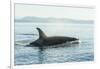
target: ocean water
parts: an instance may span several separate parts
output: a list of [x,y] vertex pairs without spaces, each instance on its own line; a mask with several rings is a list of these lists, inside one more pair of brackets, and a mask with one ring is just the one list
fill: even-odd
[[[59,23],[31,23],[33,22],[29,23],[25,22],[26,23],[19,22],[15,22],[15,38],[14,55],[14,64],[17,65],[23,65],[38,64],[42,64],[57,63],[74,62],[80,62],[89,61],[93,61],[94,59],[94,40],[93,36],[94,30],[93,31],[94,27],[94,23],[93,22],[89,23],[87,21],[87,23],[82,22],[78,23],[75,22],[71,23],[72,22],[68,23],[61,23],[63,22]],[[35,41],[39,37],[38,32],[36,29],[37,27],[41,28],[45,33],[48,36],[66,36],[79,38],[80,41],[82,41],[78,44],[59,44],[57,47],[57,45],[49,47],[49,46],[42,49],[42,50],[38,47],[24,47],[27,45],[31,42]]]

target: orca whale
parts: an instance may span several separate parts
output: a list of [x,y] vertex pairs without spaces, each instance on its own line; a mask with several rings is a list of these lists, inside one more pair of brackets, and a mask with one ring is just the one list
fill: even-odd
[[38,30],[39,34],[39,38],[35,41],[30,43],[29,46],[31,45],[32,46],[49,46],[53,45],[62,44],[68,42],[70,42],[75,41],[80,39],[72,37],[56,36],[49,37],[39,28],[35,28]]

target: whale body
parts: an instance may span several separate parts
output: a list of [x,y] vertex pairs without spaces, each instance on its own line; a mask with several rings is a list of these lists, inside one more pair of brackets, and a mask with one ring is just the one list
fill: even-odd
[[39,33],[39,38],[35,41],[30,43],[29,45],[34,46],[49,46],[53,45],[62,44],[68,42],[70,42],[75,41],[80,39],[72,37],[58,36],[54,36],[50,37],[46,36],[46,34],[39,28],[37,28],[37,29]]

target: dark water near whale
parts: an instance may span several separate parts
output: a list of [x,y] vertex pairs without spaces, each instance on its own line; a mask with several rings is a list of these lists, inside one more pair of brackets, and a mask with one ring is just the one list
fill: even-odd
[[[16,65],[21,65],[38,64],[55,63],[73,62],[78,62],[89,61],[93,61],[94,59],[94,43],[93,45],[94,40],[93,36],[94,30],[93,32],[94,25],[93,27],[93,22],[89,23],[82,23],[84,22],[76,23],[19,23],[15,22],[15,41],[14,52],[15,50],[14,55],[14,60],[15,58],[14,63]],[[55,35],[56,36],[64,36],[75,37],[80,39],[81,43],[77,44],[66,44],[68,43],[53,46],[49,47],[45,47],[41,49],[42,48],[36,47],[26,47],[24,46],[30,43],[30,42],[35,41],[38,37],[38,33],[36,29],[36,27],[38,27],[42,29],[46,34],[46,35],[51,36]]]

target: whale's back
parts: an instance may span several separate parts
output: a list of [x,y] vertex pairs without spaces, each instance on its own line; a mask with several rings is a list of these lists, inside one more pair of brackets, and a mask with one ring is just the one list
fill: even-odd
[[47,45],[52,45],[61,44],[67,42],[69,42],[73,41],[78,40],[78,39],[70,37],[65,37],[57,36],[55,37],[49,37],[45,38],[44,42],[43,40],[44,43],[42,44]]

